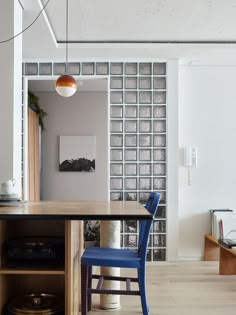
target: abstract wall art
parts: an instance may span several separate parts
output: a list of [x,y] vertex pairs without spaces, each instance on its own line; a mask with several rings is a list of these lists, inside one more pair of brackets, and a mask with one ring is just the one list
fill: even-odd
[[59,171],[64,172],[95,172],[96,143],[96,136],[60,136],[60,140],[59,147],[60,145],[59,154]]

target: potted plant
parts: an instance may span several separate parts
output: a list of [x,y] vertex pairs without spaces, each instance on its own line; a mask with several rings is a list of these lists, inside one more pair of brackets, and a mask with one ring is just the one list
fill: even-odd
[[100,238],[100,222],[98,221],[93,221],[89,220],[84,222],[84,235],[85,247],[92,246],[99,246]]
[[32,110],[38,114],[39,119],[39,123],[43,131],[45,130],[44,121],[44,117],[47,116],[47,113],[40,107],[39,102],[39,97],[35,95],[35,94],[30,91],[28,91],[28,105]]

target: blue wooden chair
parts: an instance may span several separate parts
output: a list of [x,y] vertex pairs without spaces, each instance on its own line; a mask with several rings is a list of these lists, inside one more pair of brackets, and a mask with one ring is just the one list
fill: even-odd
[[[90,247],[86,248],[81,258],[81,309],[82,315],[87,315],[87,312],[91,310],[91,294],[105,294],[128,295],[140,295],[142,307],[143,315],[148,315],[149,312],[146,298],[145,275],[145,269],[147,250],[147,246],[151,227],[153,220],[141,220],[138,245],[138,250],[134,251],[127,249],[118,249],[102,247]],[[137,268],[137,278],[93,275],[92,272],[92,266],[118,267],[121,268]],[[160,199],[160,193],[152,192],[149,197],[145,206],[148,211],[152,214],[152,218],[154,219]],[[126,281],[126,290],[122,290],[102,289],[102,284],[103,280]],[[139,290],[131,290],[130,285],[131,282],[138,282]],[[92,279],[99,279],[96,289],[92,289]]]

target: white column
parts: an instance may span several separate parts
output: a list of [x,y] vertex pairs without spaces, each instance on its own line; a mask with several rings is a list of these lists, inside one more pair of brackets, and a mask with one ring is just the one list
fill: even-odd
[[[120,221],[101,221],[100,232],[101,236],[100,245],[103,247],[120,248]],[[111,310],[120,308],[120,295],[101,295],[100,300],[100,305],[102,309]],[[114,276],[120,276],[120,268],[101,267],[101,274],[105,275]],[[120,289],[120,282],[116,281],[104,281],[103,289]]]
[[[21,115],[22,93],[22,36],[18,36],[17,38],[8,42],[0,44],[0,128],[0,184],[5,181],[15,177],[16,180],[16,193],[21,194]],[[22,30],[22,8],[17,0],[9,0],[5,1],[0,1],[0,41],[7,39],[18,33]]]
[[167,176],[170,180],[167,181],[167,189],[168,193],[167,198],[167,203],[168,207],[167,214],[167,261],[175,261],[178,259],[179,237],[179,221],[178,217],[179,203],[179,190],[178,192],[179,185],[178,181],[179,161],[178,157],[179,155],[178,122],[178,103],[179,99],[178,94],[178,79],[179,67],[177,59],[169,59],[167,65],[167,83],[168,87],[167,92],[168,107],[167,114],[168,129],[167,136],[168,149],[167,156]]

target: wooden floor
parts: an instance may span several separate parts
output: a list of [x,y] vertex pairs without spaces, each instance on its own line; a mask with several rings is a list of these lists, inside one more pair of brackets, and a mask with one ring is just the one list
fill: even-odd
[[[148,300],[150,308],[150,315],[236,315],[236,276],[226,276],[218,275],[218,262],[189,262],[168,263],[156,265],[148,265],[147,270],[147,284]],[[93,315],[103,315],[107,314],[116,315],[135,315],[142,314],[141,309],[140,298],[135,296],[121,297],[122,309],[110,312],[99,310],[98,296],[94,296],[93,310],[88,314]]]

